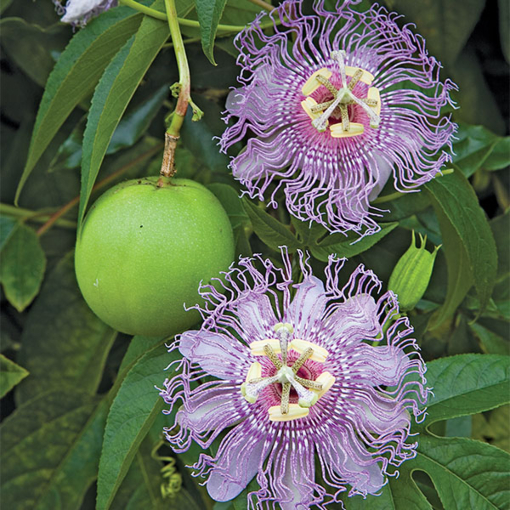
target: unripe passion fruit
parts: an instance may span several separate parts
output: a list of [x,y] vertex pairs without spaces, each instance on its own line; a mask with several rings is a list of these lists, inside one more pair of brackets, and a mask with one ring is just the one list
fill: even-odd
[[88,305],[103,321],[121,332],[149,336],[159,336],[175,334],[191,326],[201,318],[196,310],[186,311],[183,305],[191,306],[201,301],[197,291],[201,279],[205,284],[228,268],[234,257],[234,245],[232,229],[226,213],[214,195],[199,183],[184,179],[163,180],[163,186],[157,186],[158,176],[124,182],[110,189],[95,202],[86,218],[76,246],[75,262],[78,284]]

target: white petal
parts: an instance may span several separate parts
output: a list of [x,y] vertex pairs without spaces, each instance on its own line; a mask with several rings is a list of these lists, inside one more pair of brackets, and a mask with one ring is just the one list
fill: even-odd
[[243,104],[245,101],[245,96],[239,92],[239,89],[234,89],[229,92],[226,101],[226,108],[229,113],[236,115],[242,110]]
[[62,22],[69,23],[75,22],[80,20],[87,14],[94,9],[100,6],[105,0],[69,0],[65,7],[66,13],[61,19]]
[[370,194],[368,198],[370,202],[371,201],[378,197],[392,173],[393,171],[393,166],[391,165],[384,159],[375,152],[374,157],[378,171],[378,173],[375,185]]

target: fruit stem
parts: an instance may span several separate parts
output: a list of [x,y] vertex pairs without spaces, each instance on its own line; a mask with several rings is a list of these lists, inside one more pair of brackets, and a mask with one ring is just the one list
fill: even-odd
[[175,151],[180,132],[188,107],[190,99],[190,75],[188,63],[184,45],[180,29],[174,0],[165,0],[165,4],[167,15],[167,19],[176,57],[179,74],[179,81],[177,86],[174,90],[178,91],[177,104],[175,109],[172,115],[170,124],[165,134],[165,149],[160,174],[167,177],[172,177],[175,172]]

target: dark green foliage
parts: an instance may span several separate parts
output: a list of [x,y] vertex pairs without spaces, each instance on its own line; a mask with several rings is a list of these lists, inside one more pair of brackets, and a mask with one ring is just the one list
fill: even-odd
[[[246,510],[248,491],[258,489],[255,480],[233,502],[215,503],[187,467],[203,452],[196,444],[179,456],[163,444],[161,430],[174,422],[160,411],[165,407],[156,388],[173,375],[164,369],[180,355],[164,347],[173,339],[126,337],[106,326],[87,308],[75,281],[72,250],[80,222],[90,201],[122,179],[159,174],[165,124],[176,103],[168,88],[179,79],[167,23],[122,6],[106,12],[75,32],[60,23],[51,2],[6,1],[0,5],[2,15],[1,122],[2,178],[0,214],[0,280],[2,288],[0,387],[3,403],[0,503],[7,509],[68,510],[132,510],[167,509]],[[240,195],[243,190],[228,168],[229,156],[219,152],[217,139],[226,127],[221,119],[229,89],[238,85],[237,51],[231,41],[240,27],[252,22],[262,8],[249,0],[177,0],[178,16],[196,22],[182,27],[191,73],[192,99],[206,115],[197,123],[187,113],[176,155],[177,175],[205,184],[220,200],[230,219],[236,242],[236,257],[261,253],[279,263],[279,246],[308,252],[313,269],[322,269],[330,256],[347,257],[345,276],[361,262],[379,276],[385,291],[392,271],[409,246],[412,230],[428,238],[428,247],[441,244],[427,290],[418,304],[407,312],[428,367],[426,376],[432,391],[423,423],[412,426],[418,456],[401,464],[398,477],[391,477],[379,496],[344,498],[345,510],[483,510],[509,507],[508,443],[510,279],[509,196],[510,137],[504,136],[508,109],[509,10],[507,1],[385,0],[384,5],[407,16],[400,23],[414,23],[427,42],[427,49],[445,64],[441,76],[456,79],[461,90],[454,96],[460,108],[451,112],[459,125],[450,172],[436,178],[415,193],[396,194],[390,182],[373,205],[381,210],[379,233],[369,236],[331,234],[321,226],[291,217],[277,193],[278,209]],[[163,498],[161,487],[169,483],[165,475],[172,464],[183,485],[177,493]],[[151,7],[164,13],[164,0],[157,0]]]

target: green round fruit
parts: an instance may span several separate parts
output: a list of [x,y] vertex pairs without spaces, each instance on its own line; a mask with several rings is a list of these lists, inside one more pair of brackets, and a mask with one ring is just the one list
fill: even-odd
[[202,302],[198,292],[199,282],[207,283],[229,267],[234,257],[234,245],[232,229],[227,215],[216,197],[202,185],[186,179],[163,179],[163,186],[157,186],[158,176],[124,182],[113,187],[97,200],[87,215],[76,245],[75,264],[78,283],[85,300],[96,315],[113,328],[125,333],[149,336],[167,336],[178,333],[198,322],[200,315],[196,310],[185,311],[184,304],[188,307]]

